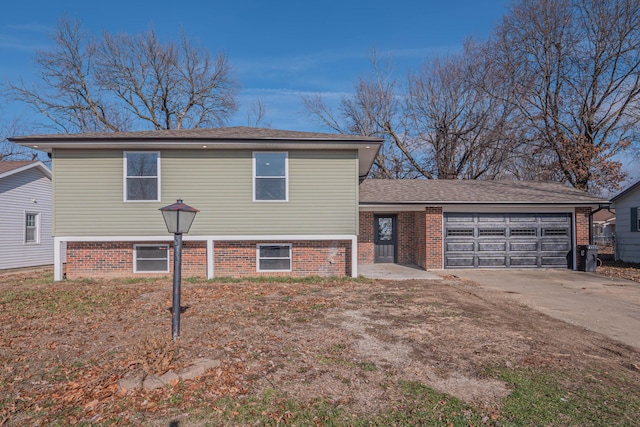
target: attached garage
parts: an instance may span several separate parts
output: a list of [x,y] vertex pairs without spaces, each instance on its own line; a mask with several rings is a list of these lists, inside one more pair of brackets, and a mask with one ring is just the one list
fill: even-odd
[[522,268],[531,267],[556,268],[567,268],[568,256],[572,248],[571,214],[556,213],[444,213],[444,268],[496,267],[504,268],[513,267]]
[[516,181],[416,180],[365,180],[360,185],[360,225],[358,241],[358,259],[361,264],[388,262],[417,266],[426,269],[469,268],[574,268],[576,264],[576,246],[590,243],[590,217],[592,212],[602,206],[609,205],[608,201],[560,183]]

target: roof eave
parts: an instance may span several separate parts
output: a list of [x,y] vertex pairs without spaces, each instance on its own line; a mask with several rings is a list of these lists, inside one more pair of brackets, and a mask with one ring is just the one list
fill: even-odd
[[377,205],[383,206],[392,205],[420,205],[439,206],[462,205],[479,205],[510,206],[559,206],[599,206],[605,204],[611,204],[605,200],[595,200],[593,201],[569,201],[555,202],[511,201],[399,201],[377,202],[360,202],[360,205],[374,206]]
[[52,174],[50,169],[40,161],[36,161],[34,162],[15,169],[10,170],[0,174],[0,179],[19,173],[32,168],[38,168],[48,179],[52,179]]

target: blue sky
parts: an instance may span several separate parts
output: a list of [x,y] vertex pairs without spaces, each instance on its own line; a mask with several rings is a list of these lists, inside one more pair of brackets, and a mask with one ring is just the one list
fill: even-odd
[[[374,47],[379,55],[390,58],[400,80],[409,69],[417,69],[428,54],[436,52],[452,52],[460,49],[465,38],[471,36],[485,40],[496,21],[500,20],[510,2],[506,0],[398,0],[394,1],[306,0],[250,0],[188,1],[111,0],[98,2],[85,0],[23,0],[7,2],[0,17],[0,81],[23,79],[28,82],[34,79],[34,57],[36,49],[49,49],[53,46],[48,37],[62,14],[80,20],[84,26],[97,35],[102,31],[136,33],[145,31],[152,25],[163,40],[177,39],[181,29],[190,37],[212,52],[225,50],[242,87],[238,97],[242,107],[229,125],[247,125],[246,104],[259,97],[267,109],[266,121],[274,128],[310,131],[325,131],[303,113],[300,98],[302,94],[321,93],[328,100],[337,100],[351,91],[358,78],[370,72],[369,54]],[[28,117],[28,112],[6,105],[3,113]]]

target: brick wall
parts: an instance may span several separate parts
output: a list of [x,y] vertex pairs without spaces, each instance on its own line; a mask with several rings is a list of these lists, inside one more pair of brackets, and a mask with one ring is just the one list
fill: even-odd
[[575,207],[576,235],[576,245],[582,245],[589,244],[589,219],[591,208],[589,207]]
[[[215,276],[219,277],[266,276],[290,276],[301,277],[313,275],[328,276],[351,276],[351,240],[347,241],[298,241],[284,242],[262,241],[214,241],[214,248],[215,260],[214,264]],[[270,243],[290,243],[292,247],[292,272],[257,272],[257,244],[268,244]]]
[[405,265],[411,264],[415,264],[416,260],[415,255],[415,239],[414,214],[413,212],[399,212],[397,215],[397,237],[398,241],[397,248],[397,263]]
[[[169,250],[169,272],[153,273],[134,273],[134,244],[165,244],[169,242],[67,242],[66,278],[71,279],[101,277],[152,277],[165,276],[173,274],[173,242],[171,242]],[[182,277],[206,277],[206,242],[200,242],[184,241],[182,252]]]
[[426,211],[420,211],[418,212],[413,212],[414,222],[413,242],[414,248],[413,247],[415,264],[425,269],[426,269]]
[[358,263],[363,264],[374,264],[374,212],[359,212],[359,224],[358,247]]
[[[344,276],[351,275],[351,241],[303,241],[281,242],[257,241],[214,241],[214,275],[219,276],[233,277],[267,275],[284,275],[301,277],[310,275],[333,276]],[[66,278],[70,279],[104,277],[110,278],[129,277],[149,277],[168,276],[173,274],[173,245],[171,241],[169,252],[169,272],[153,273],[134,273],[134,244],[167,244],[167,242],[68,242],[67,247]],[[292,272],[277,272],[273,273],[256,271],[256,248],[258,243],[290,243],[292,247]],[[183,241],[182,258],[182,277],[207,277],[207,258],[206,241]]]
[[443,216],[442,207],[427,207],[425,210],[425,227],[426,231],[425,258],[425,264],[424,268],[429,269],[443,269],[443,242],[442,238],[443,228]]
[[[441,269],[443,257],[442,252],[442,207],[430,207],[423,211],[397,212],[397,230],[398,246],[397,263],[402,264],[415,264],[426,269]],[[360,212],[360,224],[358,242],[358,262],[364,264],[374,264],[374,212]]]

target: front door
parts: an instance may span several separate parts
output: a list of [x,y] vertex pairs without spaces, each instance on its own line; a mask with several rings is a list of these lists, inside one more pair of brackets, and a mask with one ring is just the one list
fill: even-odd
[[374,263],[392,263],[396,262],[396,248],[397,244],[396,231],[396,215],[374,215],[374,248]]

